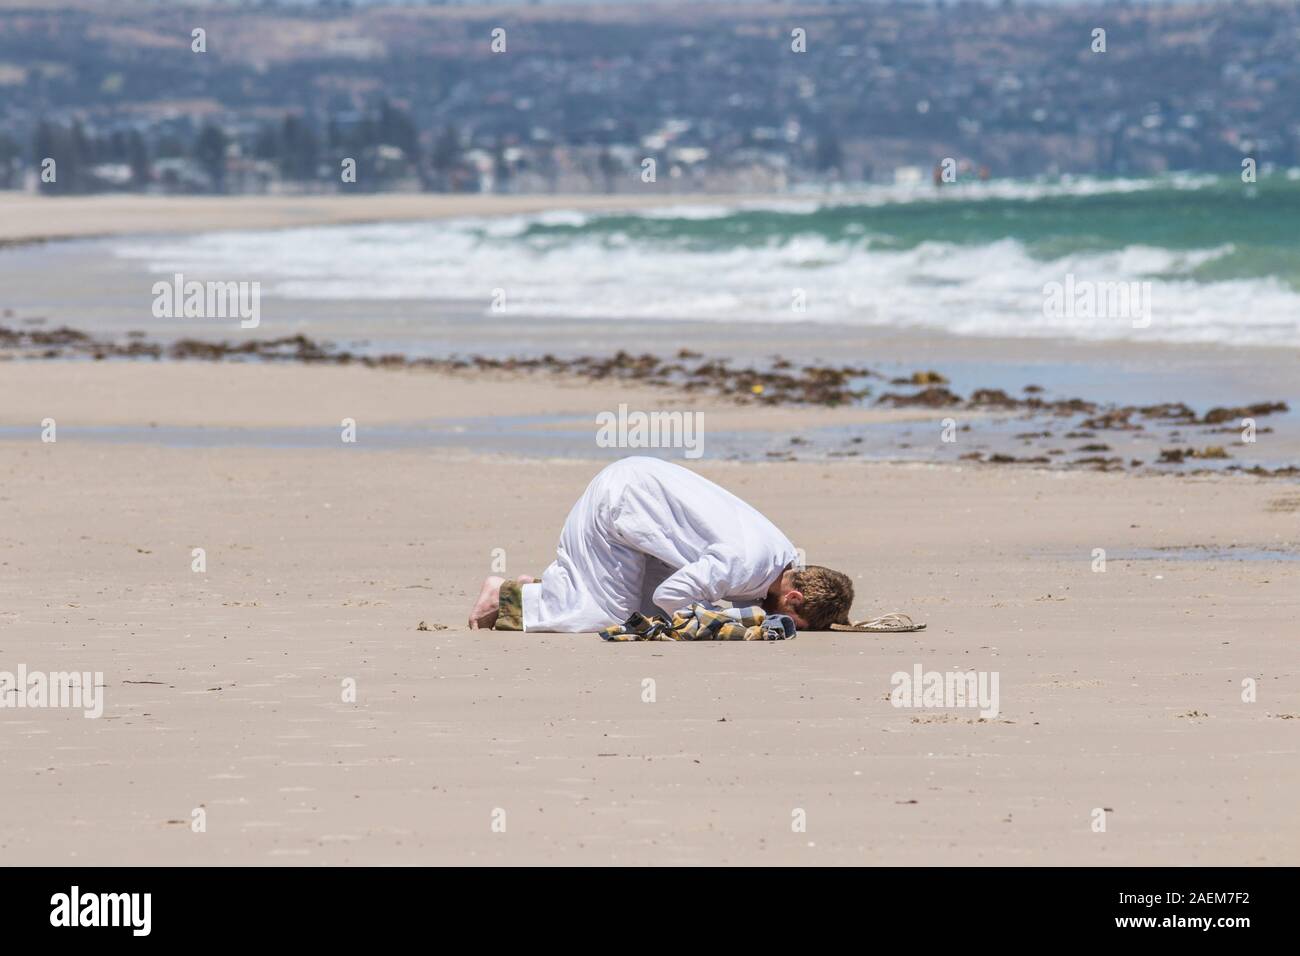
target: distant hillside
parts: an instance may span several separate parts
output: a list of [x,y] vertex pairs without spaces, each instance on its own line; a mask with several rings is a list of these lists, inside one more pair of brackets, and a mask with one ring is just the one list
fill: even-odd
[[147,2],[45,4],[0,0],[0,185],[13,185],[45,155],[59,150],[76,165],[114,167],[79,179],[78,189],[156,185],[159,160],[191,189],[227,188],[228,159],[249,182],[314,181],[360,150],[367,151],[371,182],[403,180],[415,188],[482,188],[486,181],[552,183],[573,171],[599,188],[614,188],[650,158],[682,181],[744,169],[764,181],[882,179],[907,166],[928,170],[946,158],[997,175],[1049,172],[1136,173],[1178,168],[1230,172],[1246,157],[1287,166],[1300,161],[1300,11],[1294,3],[1109,6],[916,5],[910,4],[650,6],[630,3],[596,8],[301,4],[265,9],[227,2],[194,7]]

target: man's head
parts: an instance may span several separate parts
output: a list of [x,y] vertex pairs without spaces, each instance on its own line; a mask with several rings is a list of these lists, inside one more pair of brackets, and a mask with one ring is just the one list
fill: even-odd
[[786,569],[769,591],[763,606],[766,611],[790,615],[800,630],[829,630],[832,623],[848,623],[848,614],[854,599],[854,590],[851,580],[843,573],[825,567],[813,565],[800,570]]

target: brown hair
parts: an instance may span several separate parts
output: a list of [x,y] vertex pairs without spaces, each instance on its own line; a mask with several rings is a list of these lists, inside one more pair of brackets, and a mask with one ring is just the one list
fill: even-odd
[[803,569],[794,571],[793,584],[803,595],[803,602],[799,609],[800,616],[806,620],[810,630],[828,630],[831,623],[848,623],[848,614],[854,599],[854,590],[852,582],[846,574],[825,567],[810,565]]

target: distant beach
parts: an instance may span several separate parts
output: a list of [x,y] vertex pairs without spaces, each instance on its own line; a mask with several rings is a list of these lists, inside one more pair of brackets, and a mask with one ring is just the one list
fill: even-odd
[[682,195],[660,192],[644,195],[588,195],[574,196],[413,193],[344,196],[333,194],[210,196],[157,196],[133,194],[102,194],[87,196],[49,197],[22,192],[0,192],[0,244],[15,244],[132,234],[190,234],[231,230],[280,230],[292,227],[427,220],[462,216],[521,215],[554,209],[597,210],[648,208],[675,205],[712,205],[735,202],[739,197]]

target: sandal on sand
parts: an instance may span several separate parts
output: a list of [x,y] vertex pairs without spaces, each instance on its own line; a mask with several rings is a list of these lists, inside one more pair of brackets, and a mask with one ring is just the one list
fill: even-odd
[[877,618],[845,624],[832,623],[829,628],[834,631],[863,632],[911,632],[925,630],[926,624],[915,624],[909,616],[899,613],[890,613]]

